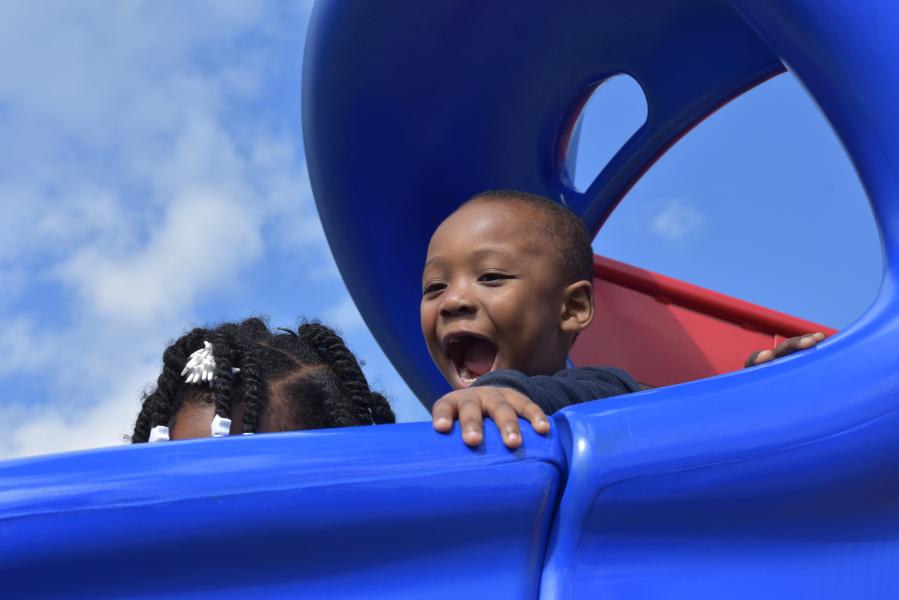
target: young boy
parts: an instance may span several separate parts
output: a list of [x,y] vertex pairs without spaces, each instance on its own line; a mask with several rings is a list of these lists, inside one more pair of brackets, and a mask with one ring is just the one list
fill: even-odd
[[[432,412],[434,429],[446,433],[458,417],[466,445],[477,446],[483,438],[483,416],[494,419],[507,447],[514,448],[521,444],[518,416],[528,419],[539,434],[550,431],[546,416],[567,405],[646,389],[620,369],[597,367],[565,369],[569,350],[578,334],[590,324],[594,316],[593,259],[590,238],[581,221],[564,206],[541,197],[511,189],[480,193],[450,215],[437,229],[431,239],[422,279],[421,326],[431,357],[454,389],[435,403]],[[756,352],[746,361],[749,367],[814,345],[825,337],[818,333],[790,339],[771,351]]]

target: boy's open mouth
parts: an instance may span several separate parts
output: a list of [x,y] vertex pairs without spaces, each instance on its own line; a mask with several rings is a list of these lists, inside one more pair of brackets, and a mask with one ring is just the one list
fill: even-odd
[[449,336],[443,342],[446,356],[450,359],[459,380],[464,387],[468,387],[481,376],[493,370],[498,348],[490,341],[476,335],[463,333]]

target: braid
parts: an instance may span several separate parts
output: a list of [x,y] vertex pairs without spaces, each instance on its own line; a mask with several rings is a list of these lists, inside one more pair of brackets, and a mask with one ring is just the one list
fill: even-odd
[[[256,342],[242,339],[238,342],[237,349],[240,355],[240,380],[243,390],[244,407],[242,428],[244,433],[250,433],[255,432],[258,426],[262,409],[267,403],[268,389],[263,376],[262,362],[256,350]],[[252,323],[253,328],[248,333],[254,338],[259,334],[258,330],[254,330],[256,324]],[[261,321],[266,337],[272,336]],[[241,325],[242,331],[248,322]],[[251,321],[258,321],[256,318]]]
[[163,369],[157,380],[155,390],[144,397],[142,408],[138,416],[132,437],[132,443],[139,443],[148,441],[150,428],[156,425],[168,424],[175,408],[177,393],[182,381],[181,372],[190,355],[197,347],[202,346],[202,341],[208,334],[207,329],[195,328],[166,349],[163,355]]
[[371,392],[370,397],[371,400],[369,408],[373,419],[376,424],[382,424],[395,423],[396,419],[395,415],[386,397],[379,393],[375,392]]
[[223,418],[231,419],[231,408],[233,392],[234,376],[232,372],[232,361],[233,339],[231,332],[232,327],[223,326],[213,333],[211,342],[213,346],[213,355],[215,362],[215,370],[213,384],[214,401],[216,414]]
[[[356,422],[390,423],[395,422],[395,416],[383,396],[371,392],[366,379],[355,357],[346,346],[341,337],[328,327],[318,322],[302,324],[298,332],[301,339],[315,350],[337,375],[341,387],[345,392],[351,402],[350,406],[332,404],[330,408],[341,413],[352,412],[356,418]],[[343,426],[355,423],[348,422],[337,425]]]
[[[304,323],[299,329],[298,333],[301,340],[311,348],[335,373],[340,381],[339,385],[344,394],[339,396],[331,395],[325,398],[323,404],[324,411],[329,415],[332,426],[343,427],[352,425],[361,416],[352,409],[357,403],[358,390],[353,388],[352,383],[344,380],[344,374],[338,371],[335,367],[331,353],[332,339],[337,334],[318,323]],[[360,422],[366,422],[370,419],[365,419]]]

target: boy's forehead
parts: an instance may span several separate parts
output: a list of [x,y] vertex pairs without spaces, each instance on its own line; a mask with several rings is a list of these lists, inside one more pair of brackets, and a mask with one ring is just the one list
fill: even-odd
[[437,259],[444,259],[463,254],[471,259],[501,254],[514,259],[526,255],[536,257],[544,255],[548,249],[542,212],[522,203],[512,201],[492,200],[488,202],[475,202],[465,205],[452,214],[440,225],[431,238],[426,265]]
[[432,236],[432,242],[439,237],[482,234],[487,232],[493,236],[517,236],[525,239],[531,234],[542,233],[545,229],[547,216],[541,211],[525,203],[511,199],[492,199],[488,201],[475,201],[462,206],[444,220]]

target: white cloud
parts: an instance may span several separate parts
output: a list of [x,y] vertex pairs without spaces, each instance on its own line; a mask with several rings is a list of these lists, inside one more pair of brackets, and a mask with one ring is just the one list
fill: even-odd
[[677,200],[669,200],[650,222],[651,231],[665,240],[671,242],[679,242],[691,234],[700,230],[704,226],[705,218],[701,213],[687,204]]
[[262,249],[259,220],[246,205],[210,192],[189,190],[178,196],[168,208],[164,221],[136,254],[123,256],[110,255],[100,248],[88,245],[61,267],[62,278],[81,293],[86,307],[101,317],[132,322],[147,322],[178,314],[193,303],[198,295],[215,289],[221,280],[229,277],[260,256]]
[[7,425],[8,431],[0,442],[0,455],[7,457],[32,455],[123,444],[123,434],[130,434],[139,408],[139,398],[135,391],[143,386],[155,374],[156,366],[147,365],[127,372],[117,372],[113,384],[106,389],[103,396],[83,405],[71,407],[67,410],[53,405],[27,409],[21,404],[7,411],[13,423]]
[[0,363],[0,377],[13,372],[47,374],[54,368],[53,351],[53,345],[36,334],[34,324],[23,318],[18,318],[4,322],[0,332],[0,355],[3,359]]
[[[5,423],[0,458],[118,443],[135,421],[140,392],[158,373],[162,348],[197,319],[196,306],[231,288],[244,270],[258,268],[270,248],[303,249],[311,264],[332,265],[304,173],[297,129],[286,131],[252,110],[277,82],[271,76],[270,41],[301,34],[305,9],[269,3],[196,2],[48,2],[0,4],[0,134],[5,140],[0,159],[0,284],[9,283],[0,297],[0,379]],[[47,389],[44,396],[19,397],[15,383],[38,380]],[[352,327],[359,314],[345,309],[342,326]]]

